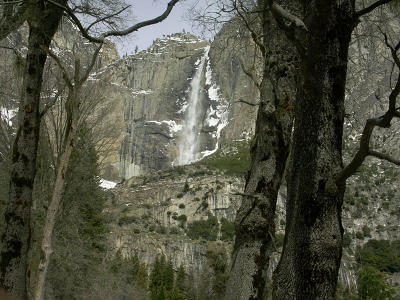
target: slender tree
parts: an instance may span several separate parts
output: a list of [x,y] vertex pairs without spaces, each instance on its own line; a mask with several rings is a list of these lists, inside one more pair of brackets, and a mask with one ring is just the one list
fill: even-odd
[[27,297],[26,283],[30,276],[27,272],[27,256],[29,245],[33,184],[36,172],[36,164],[41,118],[40,105],[43,71],[51,41],[57,29],[64,11],[73,20],[86,38],[94,42],[103,43],[105,38],[111,36],[122,36],[127,35],[143,27],[163,21],[169,14],[174,6],[179,0],[171,0],[163,14],[153,19],[138,23],[123,30],[112,29],[97,37],[90,36],[90,30],[100,23],[109,21],[112,25],[112,18],[126,9],[104,15],[95,15],[95,20],[89,25],[84,27],[74,13],[88,13],[88,5],[78,5],[72,8],[68,6],[67,0],[49,0],[45,1],[31,0],[13,1],[9,3],[2,2],[1,8],[2,18],[0,22],[0,39],[4,37],[27,21],[29,28],[28,52],[26,58],[23,83],[22,98],[20,104],[19,117],[20,121],[12,151],[12,169],[10,182],[9,199],[5,214],[5,227],[1,236],[0,263],[0,284],[16,296],[22,299]]

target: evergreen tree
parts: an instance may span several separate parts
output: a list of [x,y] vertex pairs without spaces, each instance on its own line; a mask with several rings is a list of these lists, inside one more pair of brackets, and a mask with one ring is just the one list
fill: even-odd
[[183,293],[185,293],[186,290],[185,287],[186,274],[183,265],[181,264],[178,270],[176,281],[176,285],[175,285],[177,289]]
[[166,291],[170,291],[173,289],[174,285],[174,275],[173,264],[171,260],[169,259],[165,264],[162,271],[163,283],[163,287],[164,287]]

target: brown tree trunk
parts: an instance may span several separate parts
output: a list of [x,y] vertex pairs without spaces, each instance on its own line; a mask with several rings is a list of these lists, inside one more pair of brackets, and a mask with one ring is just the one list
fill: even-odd
[[354,16],[354,1],[336,0],[338,1],[314,1],[303,4],[306,17],[304,21],[308,31],[303,42],[302,66],[301,75],[296,97],[294,137],[288,180],[287,221],[284,245],[282,256],[274,275],[274,286],[273,299],[335,299],[337,277],[342,251],[342,237],[341,208],[345,186],[336,184],[336,178],[342,169],[342,139],[344,115],[344,98],[349,44],[352,31],[356,24]]
[[[33,185],[36,171],[36,162],[40,123],[40,114],[39,110],[43,71],[47,56],[45,51],[41,47],[48,48],[57,28],[62,15],[61,9],[46,2],[47,8],[43,2],[30,6],[27,15],[29,30],[28,50],[24,75],[22,96],[19,114],[19,126],[12,151],[12,169],[9,196],[5,216],[5,227],[2,231],[0,250],[0,284],[19,299],[26,299],[27,295],[26,284],[27,278],[27,258],[31,228],[30,222]],[[66,1],[59,1],[64,5]]]
[[274,249],[275,225],[275,214],[278,192],[281,185],[288,155],[293,116],[293,106],[296,83],[296,67],[298,63],[294,48],[287,39],[280,34],[272,17],[268,12],[265,1],[260,1],[263,7],[261,17],[264,35],[269,37],[263,41],[266,59],[264,63],[263,78],[260,87],[260,104],[258,112],[254,142],[251,149],[252,157],[252,163],[246,182],[242,203],[236,218],[236,236],[231,269],[226,291],[225,299],[264,299],[269,259]]

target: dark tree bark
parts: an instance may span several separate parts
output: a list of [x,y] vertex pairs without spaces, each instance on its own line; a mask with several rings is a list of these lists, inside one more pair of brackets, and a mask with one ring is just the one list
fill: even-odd
[[[302,68],[296,99],[295,112],[296,117],[294,131],[292,154],[289,170],[288,185],[287,219],[284,246],[280,261],[274,275],[273,299],[335,299],[337,278],[342,252],[342,239],[343,231],[341,219],[341,212],[345,183],[337,184],[336,178],[342,169],[342,141],[344,114],[344,100],[349,43],[352,32],[357,23],[354,8],[354,0],[337,0],[335,1],[301,1],[305,16],[304,23],[307,29],[302,39],[295,40],[297,35],[291,35],[301,56]],[[292,29],[281,24],[287,33]]]
[[275,249],[273,240],[275,236],[275,214],[278,192],[281,185],[288,155],[293,116],[293,108],[296,84],[296,70],[298,66],[298,61],[295,49],[290,43],[279,31],[273,18],[268,9],[267,1],[259,1],[260,19],[264,38],[260,39],[262,45],[261,50],[264,56],[263,77],[260,86],[260,102],[258,112],[254,142],[251,149],[252,159],[251,169],[247,178],[242,203],[236,218],[236,236],[231,270],[226,291],[225,299],[264,299],[265,289],[270,256]]
[[[48,48],[62,16],[62,10],[58,7],[48,3],[44,7],[44,2],[39,2],[28,7],[27,19],[29,27],[29,34],[28,49],[24,74],[22,96],[19,114],[19,120],[20,124],[12,150],[12,169],[9,196],[5,216],[5,227],[1,235],[0,256],[0,283],[9,291],[19,299],[26,299],[27,295],[26,285],[27,277],[27,256],[31,229],[30,224],[33,185],[36,171],[36,162],[40,124],[40,115],[39,108],[43,71],[47,56],[43,48]],[[59,1],[60,4],[65,5],[67,1]]]

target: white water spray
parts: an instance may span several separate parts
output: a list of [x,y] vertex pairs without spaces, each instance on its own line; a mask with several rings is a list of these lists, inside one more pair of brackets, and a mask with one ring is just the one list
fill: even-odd
[[205,49],[205,53],[201,59],[197,69],[193,78],[191,82],[191,89],[190,96],[189,100],[182,133],[178,147],[178,156],[177,161],[178,165],[184,165],[189,164],[197,160],[199,154],[198,150],[199,138],[199,129],[198,127],[201,109],[201,84],[204,67],[205,63],[210,48],[209,46]]

